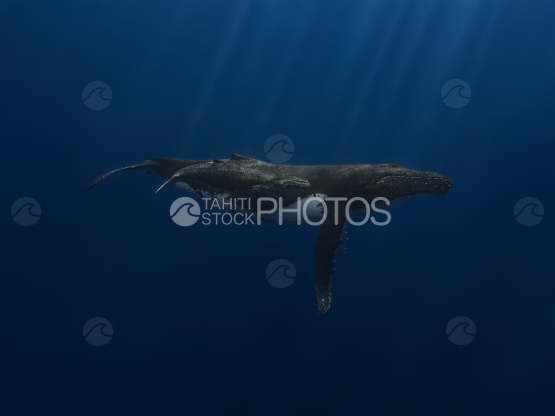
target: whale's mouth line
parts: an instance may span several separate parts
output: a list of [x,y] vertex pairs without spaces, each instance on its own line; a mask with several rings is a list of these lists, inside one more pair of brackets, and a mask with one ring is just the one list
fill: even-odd
[[445,177],[437,177],[421,176],[399,175],[389,175],[382,178],[378,181],[378,184],[384,180],[387,179],[391,178],[406,179],[418,179],[434,181],[442,181],[449,185],[450,186],[454,186],[454,182],[450,179]]
[[437,196],[446,194],[450,188],[454,186],[454,181],[447,177],[441,176],[431,176],[426,174],[413,176],[409,174],[403,175],[395,174],[382,177],[377,183],[377,185],[388,186],[393,186],[401,188],[412,188],[406,190],[409,195],[401,195],[401,197],[392,199],[399,202],[416,198],[421,196],[430,195],[435,195]]

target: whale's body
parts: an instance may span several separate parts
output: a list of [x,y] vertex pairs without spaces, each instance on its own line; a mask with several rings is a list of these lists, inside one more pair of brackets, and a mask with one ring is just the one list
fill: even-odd
[[[374,165],[338,165],[300,166],[271,164],[231,153],[231,159],[217,160],[186,160],[157,158],[109,172],[97,178],[87,189],[92,188],[111,174],[125,170],[144,169],[154,172],[167,180],[158,191],[165,187],[181,189],[202,199],[206,198],[210,207],[213,200],[236,200],[242,198],[251,201],[243,204],[244,209],[224,205],[222,209],[256,214],[259,198],[261,211],[271,211],[274,205],[266,199],[282,200],[283,209],[296,208],[300,197],[302,205],[309,198],[318,197],[324,200],[328,198],[362,198],[369,202],[377,198],[386,198],[392,205],[426,195],[445,195],[453,184],[452,180],[436,173],[411,170],[390,164]],[[317,296],[320,314],[327,311],[331,301],[331,276],[334,272],[334,259],[338,248],[345,240],[344,226],[346,221],[345,202],[326,201],[327,214],[316,240],[314,255]],[[307,206],[306,216],[312,223],[323,219],[324,208],[319,200],[313,200]],[[363,202],[356,200],[349,207],[350,216],[365,213],[366,209]],[[285,212],[282,216],[283,223],[297,223],[297,213]],[[273,213],[260,215],[263,221],[279,222],[279,210]]]

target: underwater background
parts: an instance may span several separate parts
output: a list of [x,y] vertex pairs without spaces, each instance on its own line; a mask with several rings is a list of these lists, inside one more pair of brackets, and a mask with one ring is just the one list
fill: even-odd
[[[0,78],[2,82],[0,161],[2,174],[1,267],[0,408],[1,415],[308,415],[432,415],[555,414],[554,192],[555,2],[544,0],[347,0],[59,1],[0,1]],[[456,184],[445,197],[428,196],[393,207],[389,226],[348,226],[347,256],[337,259],[330,311],[318,315],[313,273],[313,249],[317,226],[178,226],[170,220],[169,206],[186,192],[165,190],[152,197],[164,180],[141,171],[120,172],[88,192],[84,188],[104,172],[155,157],[190,159],[228,159],[230,152],[266,161],[265,141],[276,133],[288,136],[295,145],[290,165],[388,163],[449,176]],[[276,259],[287,259],[296,269],[295,283],[281,290],[266,282],[267,266]],[[21,225],[19,198],[31,198],[41,206],[37,223]],[[91,81],[110,87],[101,100],[89,101]],[[447,326],[459,316],[471,329],[454,337]],[[108,327],[101,335],[84,326],[94,317]]]

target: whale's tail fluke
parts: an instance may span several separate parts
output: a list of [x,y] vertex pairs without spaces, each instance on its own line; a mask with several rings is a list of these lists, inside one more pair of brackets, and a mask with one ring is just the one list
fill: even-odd
[[86,188],[87,190],[92,188],[109,176],[115,173],[128,170],[139,169],[149,169],[149,173],[151,171],[166,179],[170,179],[174,173],[183,168],[199,163],[203,163],[207,161],[185,160],[162,158],[153,158],[138,164],[125,167],[111,171],[98,177]]
[[111,171],[96,178],[86,189],[87,190],[91,189],[92,188],[109,176],[115,173],[128,170],[137,169],[148,169],[152,168],[151,160],[147,160],[147,161],[140,163],[136,165],[133,165]]

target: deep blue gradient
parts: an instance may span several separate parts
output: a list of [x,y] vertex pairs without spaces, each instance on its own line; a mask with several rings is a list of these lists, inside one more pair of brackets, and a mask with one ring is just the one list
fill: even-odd
[[[1,321],[0,415],[436,415],[553,414],[555,405],[554,192],[555,3],[549,0],[366,0],[354,1],[291,0],[97,1],[0,2],[0,78],[2,85],[0,136],[2,281],[0,292]],[[313,247],[318,228],[308,226],[176,226],[168,215],[170,204],[185,192],[165,190],[153,198],[163,179],[140,170],[118,174],[89,191],[83,190],[97,175],[154,157],[193,159],[228,158],[230,152],[265,160],[264,141],[273,134],[286,134],[296,143],[292,164],[394,163],[410,168],[437,172],[452,178],[456,183],[447,196],[422,198],[393,208],[391,225],[348,227],[347,256],[338,260],[330,312],[318,315],[313,278]],[[296,265],[297,279],[290,288],[278,290],[264,281],[267,264],[282,257]],[[12,204],[20,197],[34,197],[42,207],[42,219],[32,227],[20,227],[9,217]],[[546,212],[542,223],[531,228],[520,225],[512,214],[517,200],[531,196],[541,200]],[[96,316],[107,318],[115,328],[112,341],[103,347],[91,347],[82,336],[84,322]],[[84,85],[98,80],[110,85],[114,96],[109,108],[93,112],[80,101]],[[467,346],[452,345],[444,332],[448,321],[461,314],[476,322],[477,337]],[[454,78],[466,81],[473,91],[469,104],[457,110],[444,105],[439,94],[444,83]]]

